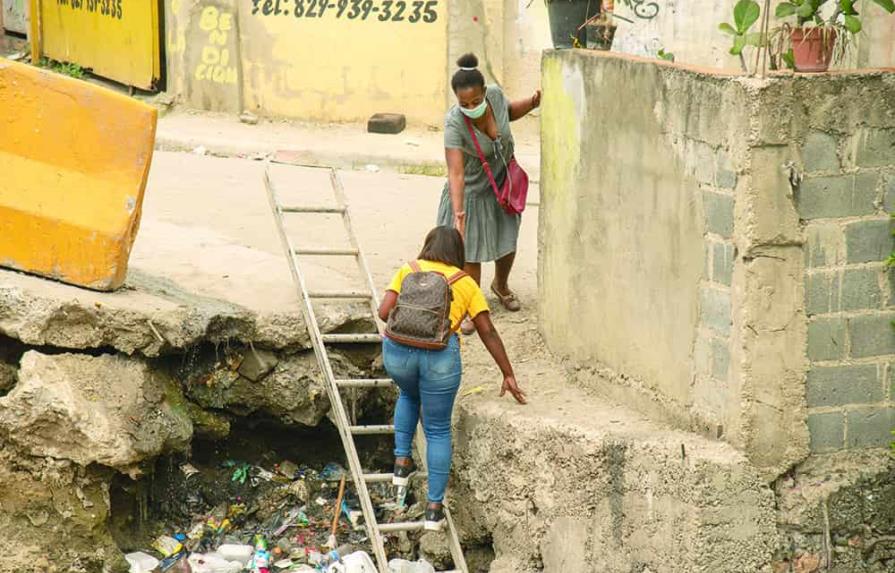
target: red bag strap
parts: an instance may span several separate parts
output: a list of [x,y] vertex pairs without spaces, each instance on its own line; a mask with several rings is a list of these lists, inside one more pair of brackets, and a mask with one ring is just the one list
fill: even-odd
[[464,116],[465,122],[472,139],[478,155],[482,163],[483,167],[495,193],[498,197],[500,193],[491,169],[489,164],[485,157],[475,132],[471,121],[468,117]]
[[409,265],[412,271],[412,272],[416,273],[421,272],[421,268],[416,260],[414,260],[409,262]]

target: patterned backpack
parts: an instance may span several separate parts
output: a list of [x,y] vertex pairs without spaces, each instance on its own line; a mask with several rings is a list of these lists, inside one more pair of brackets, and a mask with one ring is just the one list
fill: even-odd
[[399,343],[413,347],[431,350],[441,350],[447,347],[450,338],[454,331],[451,324],[450,313],[453,296],[451,285],[466,276],[466,272],[460,271],[449,278],[438,272],[422,271],[418,262],[409,262],[412,272],[403,279],[396,306],[390,312],[385,333],[387,337]]

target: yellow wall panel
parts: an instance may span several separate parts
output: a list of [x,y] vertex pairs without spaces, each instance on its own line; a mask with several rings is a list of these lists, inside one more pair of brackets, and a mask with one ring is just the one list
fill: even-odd
[[41,0],[41,27],[44,55],[57,60],[76,63],[91,70],[98,75],[129,85],[149,90],[158,77],[160,67],[158,17],[156,0]]
[[124,282],[131,248],[139,225],[142,201],[153,150],[157,113],[154,108],[112,91],[60,75],[0,58],[0,172],[3,178],[0,187],[0,265],[99,290],[113,290]]
[[442,125],[446,84],[447,0],[416,1],[366,0],[247,0],[240,3],[239,26],[243,76],[243,98],[245,108],[259,113],[322,121],[363,121],[376,112],[403,112],[411,121]]

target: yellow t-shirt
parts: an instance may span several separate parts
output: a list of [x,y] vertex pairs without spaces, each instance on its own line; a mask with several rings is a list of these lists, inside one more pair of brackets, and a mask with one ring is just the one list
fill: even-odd
[[[458,329],[461,321],[467,313],[472,319],[482,312],[489,311],[485,296],[475,281],[470,276],[465,276],[452,285],[453,300],[450,311],[450,315],[453,329]],[[419,260],[418,265],[422,271],[431,272],[439,272],[449,279],[461,270],[453,266],[438,262],[423,260]],[[413,272],[409,264],[405,264],[395,274],[387,289],[400,294],[404,278]]]

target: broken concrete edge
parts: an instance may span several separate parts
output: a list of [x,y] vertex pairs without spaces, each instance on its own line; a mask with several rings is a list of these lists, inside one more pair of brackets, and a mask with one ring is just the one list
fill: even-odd
[[[0,334],[18,340],[27,345],[72,350],[110,349],[130,355],[139,354],[150,358],[170,354],[181,353],[203,343],[214,344],[243,343],[258,349],[281,350],[304,350],[311,347],[302,312],[257,312],[227,301],[205,297],[194,297],[184,300],[138,289],[107,295],[97,294],[35,282],[40,280],[10,275],[10,281],[0,288]],[[320,325],[323,332],[332,332],[363,323],[369,312],[363,305],[332,304],[319,306]],[[38,286],[30,288],[21,284]]]

